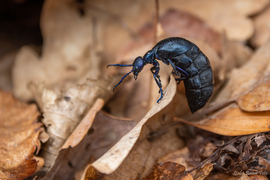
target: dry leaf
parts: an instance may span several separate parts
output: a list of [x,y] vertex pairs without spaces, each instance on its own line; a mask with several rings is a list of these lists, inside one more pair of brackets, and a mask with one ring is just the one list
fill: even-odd
[[270,115],[270,111],[264,112],[253,112],[255,113],[246,112],[242,111],[236,104],[232,104],[228,106],[217,112],[213,115],[202,120],[198,122],[189,122],[179,118],[175,119],[179,121],[211,132],[223,135],[232,136],[236,136],[255,133],[261,132],[265,132],[270,130],[270,124],[269,119]]
[[92,125],[95,117],[98,111],[99,112],[101,110],[104,105],[104,100],[100,99],[97,99],[96,101],[89,111],[69,137],[64,144],[61,149],[65,149],[69,147],[75,147],[84,137]]
[[[110,98],[112,94],[112,89],[114,85],[118,82],[121,75],[116,76],[109,80],[103,80],[101,79],[97,81],[92,80],[88,80],[85,84],[74,86],[70,86],[62,90],[62,92],[58,94],[57,91],[54,91],[44,88],[43,89],[37,86],[32,87],[38,95],[42,100],[42,105],[44,114],[44,118],[42,121],[47,128],[47,131],[50,136],[49,141],[42,147],[43,151],[42,156],[45,160],[44,171],[47,171],[53,165],[56,158],[61,147],[62,147],[66,140],[74,130],[88,111],[91,108],[98,98],[102,99],[106,102]],[[77,138],[77,144],[79,141]]]
[[171,162],[166,162],[164,163],[160,163],[154,166],[154,169],[152,173],[143,179],[144,180],[165,180],[169,179],[186,180],[193,180],[192,176],[188,173],[185,172],[185,167],[179,164]]
[[13,180],[23,179],[33,174],[36,170],[40,169],[43,165],[43,159],[39,157],[34,156],[35,151],[39,151],[40,147],[40,143],[38,139],[39,134],[43,131],[42,124],[37,122],[37,118],[39,114],[35,105],[28,105],[18,101],[9,93],[4,92],[0,90],[0,130],[1,128],[0,135],[1,142],[0,145],[0,179],[15,179]]
[[78,145],[73,148],[64,149],[60,150],[59,154],[55,162],[56,162],[50,170],[46,175],[46,179],[74,179],[75,173],[84,170],[87,164],[91,163],[97,159],[105,153],[130,130],[137,124],[133,121],[121,120],[113,119],[100,111],[98,112],[92,125],[88,132],[84,137],[84,138]]
[[[149,141],[147,139],[150,133],[155,131],[159,132],[160,128],[164,127],[166,123],[171,122],[174,115],[176,113],[174,109],[166,107],[173,98],[176,90],[176,85],[173,78],[170,82],[165,92],[164,99],[160,103],[155,105],[137,125],[127,134],[111,149],[104,155],[99,159],[92,164],[95,169],[102,173],[108,174],[110,175],[104,175],[103,178],[108,179],[135,179],[138,175],[142,178],[150,173],[156,159],[161,157],[168,153],[174,151],[182,146],[182,143],[177,136],[175,131],[168,129],[157,139]],[[177,108],[180,104],[176,101],[170,103],[169,107],[173,107]],[[86,175],[89,168],[92,165],[90,165],[84,170]],[[83,176],[82,180],[90,177]],[[128,174],[123,172],[127,172],[128,170]]]
[[[270,109],[270,98],[269,100],[270,94],[270,90],[269,92],[270,86],[270,76],[267,76],[264,78],[258,83],[256,85],[252,90],[236,99],[238,100],[237,101],[239,106],[242,110],[251,112],[258,111],[269,111]],[[270,68],[270,63],[269,66]]]

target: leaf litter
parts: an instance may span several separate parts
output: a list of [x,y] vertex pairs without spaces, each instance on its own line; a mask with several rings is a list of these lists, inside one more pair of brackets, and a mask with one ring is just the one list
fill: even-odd
[[4,180],[5,179],[22,179],[26,178],[31,175],[42,167],[44,162],[43,158],[36,156],[40,149],[41,144],[39,138],[39,134],[43,132],[44,134],[44,130],[41,123],[37,122],[37,119],[40,114],[39,113],[36,106],[34,104],[28,105],[15,99],[12,94],[0,90],[0,130],[1,128],[0,135],[1,142],[0,145],[0,178]]
[[[210,59],[215,78],[215,89],[211,101],[198,113],[191,115],[188,108],[182,83],[176,88],[172,75],[168,82],[170,69],[162,65],[160,74],[164,86],[168,85],[165,97],[161,104],[156,104],[158,93],[149,70],[144,70],[136,82],[126,82],[118,88],[114,95],[111,88],[122,78],[115,71],[126,72],[125,69],[106,69],[106,64],[126,61],[130,62],[139,55],[143,54],[152,47],[156,25],[151,24],[151,17],[155,10],[152,2],[138,2],[133,4],[123,1],[112,3],[105,0],[101,1],[69,2],[48,0],[44,3],[41,24],[44,41],[41,57],[29,46],[23,47],[16,55],[12,73],[14,94],[20,99],[36,101],[44,118],[43,122],[50,137],[49,141],[42,145],[42,155],[45,159],[45,165],[41,171],[47,172],[45,179],[113,179],[164,179],[168,178],[189,179],[233,178],[236,174],[238,179],[266,178],[269,171],[269,133],[269,57],[267,41],[255,42],[254,37],[265,39],[267,32],[261,34],[256,18],[265,18],[268,9],[261,11],[269,4],[269,0],[251,1],[215,1],[211,0],[173,1],[160,2],[160,14],[158,39],[174,36],[181,36],[194,42]],[[123,120],[117,117],[129,117],[139,123],[132,129],[134,122]],[[219,136],[200,131],[192,126],[223,135]],[[256,49],[255,53],[243,42],[250,41]],[[103,107],[110,115],[106,115],[99,110]],[[258,22],[266,25],[267,18]],[[40,134],[40,139],[47,139],[46,135]],[[177,121],[192,125],[186,127]],[[52,155],[51,157],[44,155],[45,151]],[[34,174],[33,169],[26,176]],[[254,19],[255,25],[251,24]]]

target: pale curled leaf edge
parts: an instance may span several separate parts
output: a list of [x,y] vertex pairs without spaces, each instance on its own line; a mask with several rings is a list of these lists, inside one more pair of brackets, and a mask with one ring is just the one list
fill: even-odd
[[170,79],[170,81],[167,88],[166,88],[164,98],[160,101],[159,105],[157,102],[144,117],[131,131],[121,138],[119,142],[113,146],[110,150],[97,160],[90,166],[87,166],[82,177],[83,180],[89,167],[93,166],[96,170],[104,174],[110,174],[112,173],[120,166],[134,146],[138,139],[140,135],[142,127],[147,121],[147,120],[166,107],[173,99],[176,93],[176,83],[173,76],[171,74]]

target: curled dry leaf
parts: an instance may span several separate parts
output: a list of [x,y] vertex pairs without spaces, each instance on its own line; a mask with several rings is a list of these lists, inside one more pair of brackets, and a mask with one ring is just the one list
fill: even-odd
[[179,121],[211,132],[223,135],[232,136],[242,135],[256,133],[261,132],[265,132],[270,130],[270,123],[269,121],[270,111],[262,112],[258,112],[254,113],[242,111],[236,104],[232,104],[230,105],[215,113],[215,114],[208,117],[198,122],[191,122],[178,118],[175,119]]
[[167,122],[171,122],[177,108],[180,108],[179,102],[175,101],[171,102],[176,92],[176,84],[171,75],[171,80],[165,92],[165,96],[159,104],[155,104],[153,107],[137,125],[127,134],[112,148],[100,158],[92,164],[87,167],[82,179],[92,178],[85,175],[88,174],[88,170],[91,166],[101,173],[104,173],[103,178],[106,179],[136,179],[138,175],[142,178],[151,172],[153,166],[156,160],[166,154],[181,148],[182,142],[177,136],[176,132],[170,129],[165,129],[165,133],[161,134],[159,138],[154,140],[147,140],[151,132],[159,132],[160,128],[165,127]]
[[[41,148],[43,149],[42,154],[45,160],[44,170],[46,171],[53,165],[54,161],[57,156],[60,149],[62,147],[66,140],[77,126],[88,111],[91,108],[98,98],[102,99],[106,102],[110,98],[112,94],[112,89],[114,85],[118,82],[122,75],[118,75],[113,77],[109,80],[88,80],[85,84],[74,86],[74,85],[62,90],[62,91],[59,95],[54,91],[44,88],[43,89],[38,86],[33,85],[32,90],[41,96],[44,115],[44,119],[42,121],[47,128],[47,131],[50,136],[49,141]],[[69,146],[70,144],[65,145]]]
[[196,0],[190,1],[180,0],[182,1],[176,0],[172,0],[168,1],[161,1],[160,6],[166,9],[170,7],[180,9],[191,13],[199,17],[205,21],[214,29],[221,33],[225,30],[227,35],[228,35],[229,39],[240,41],[244,41],[248,39],[252,36],[254,30],[253,25],[251,20],[248,16],[256,13],[262,10],[269,2],[269,0],[261,0],[257,1],[247,0],[230,0],[226,1],[218,0]]
[[95,117],[98,111],[100,111],[104,105],[104,100],[98,98],[89,111],[69,137],[64,144],[61,149],[65,149],[69,147],[69,146],[74,147],[82,140],[92,125]]
[[193,180],[192,176],[188,173],[185,172],[185,167],[179,164],[172,162],[167,162],[163,163],[160,163],[154,166],[154,171],[142,180],[165,180],[169,179],[186,180]]
[[[53,166],[50,170],[46,175],[46,179],[74,179],[75,173],[81,172],[87,165],[89,163],[91,163],[97,159],[101,156],[107,151],[118,141],[130,130],[137,124],[132,121],[113,119],[101,111],[96,114],[95,119],[91,127],[86,135],[82,135],[84,138],[79,144],[72,148],[70,147],[66,149],[61,149]],[[86,123],[82,123],[77,126],[79,127]],[[76,128],[75,132],[79,128]],[[89,112],[94,110],[90,110]]]
[[40,142],[38,138],[39,134],[43,131],[42,124],[37,122],[37,118],[39,114],[35,105],[28,105],[21,102],[15,99],[11,93],[7,93],[0,90],[0,132],[0,150],[0,179],[15,179],[13,180],[23,179],[33,174],[37,170],[43,166],[43,159],[38,157],[34,156],[35,150],[39,151],[40,146]]

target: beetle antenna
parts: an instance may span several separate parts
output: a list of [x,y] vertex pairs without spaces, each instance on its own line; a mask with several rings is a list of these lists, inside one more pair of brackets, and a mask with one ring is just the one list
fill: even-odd
[[107,65],[107,69],[109,66],[114,66],[127,67],[134,66],[131,64],[126,65],[122,64],[111,64]]
[[132,71],[133,73],[133,69],[125,75],[123,77],[118,84],[117,83],[113,89],[113,91],[114,91],[116,87],[120,84],[121,84],[121,83],[124,79],[124,78],[130,74]]

